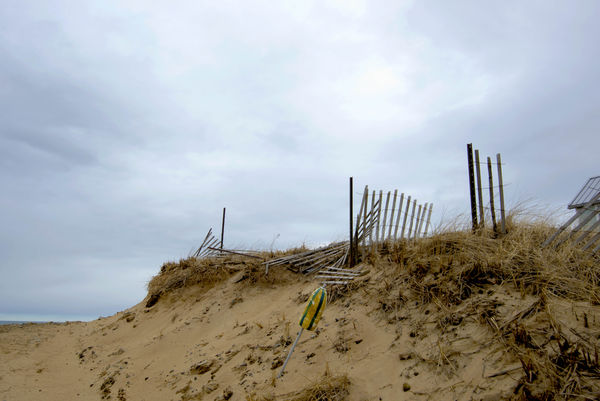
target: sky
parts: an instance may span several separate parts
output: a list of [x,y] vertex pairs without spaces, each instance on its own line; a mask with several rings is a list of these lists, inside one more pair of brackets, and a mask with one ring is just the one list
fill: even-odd
[[398,190],[423,202],[433,202],[433,229],[470,212],[466,144],[471,143],[486,157],[502,153],[505,194],[508,210],[522,204],[562,212],[588,178],[600,174],[597,160],[600,143],[600,53],[598,49],[600,6],[598,1],[373,1],[349,0],[313,1],[53,1],[3,0],[0,4],[0,258],[0,320],[87,320],[116,313],[143,300],[147,283],[164,262],[186,257],[211,228],[219,235],[223,207],[227,207],[225,248],[259,249],[315,246],[348,237],[348,177],[354,177],[356,209],[363,186],[382,191]]

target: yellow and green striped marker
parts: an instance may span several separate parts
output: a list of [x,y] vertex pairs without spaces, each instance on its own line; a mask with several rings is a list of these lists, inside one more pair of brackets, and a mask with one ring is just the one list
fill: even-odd
[[325,308],[327,299],[327,294],[324,287],[319,287],[313,292],[303,313],[299,322],[301,328],[291,348],[279,374],[277,378],[281,377],[290,358],[295,348],[304,329],[312,331],[315,330]]

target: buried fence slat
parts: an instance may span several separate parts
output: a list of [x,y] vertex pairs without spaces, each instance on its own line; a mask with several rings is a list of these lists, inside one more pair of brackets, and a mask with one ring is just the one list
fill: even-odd
[[356,271],[341,268],[331,267],[325,267],[328,269],[338,271],[352,273],[361,274],[358,272],[354,272]]
[[417,205],[417,201],[415,198],[413,201],[413,205],[411,215],[409,228],[407,236],[407,239],[410,240],[414,221],[416,205]]
[[386,199],[385,207],[384,212],[384,217],[382,226],[381,239],[383,243],[386,239],[385,233],[386,233],[387,218],[391,193],[392,192],[388,191]]
[[387,237],[388,237],[389,240],[391,237],[392,230],[394,221],[395,209],[397,197],[398,190],[396,188],[394,191],[392,206],[391,211],[389,228]]
[[429,207],[429,209],[428,213],[427,220],[424,232],[424,236],[427,236],[428,228],[430,224],[431,215],[432,213],[433,203],[431,203]]
[[330,271],[326,266],[321,272],[320,270],[320,274],[328,274],[339,275],[343,275],[351,277],[355,277],[361,275],[358,273],[351,273],[339,271],[332,270]]
[[410,208],[411,200],[411,196],[409,195],[407,199],[407,203],[406,208],[404,215],[403,222],[400,239],[403,239],[404,237],[405,229]]
[[499,193],[500,202],[501,222],[501,233],[504,234],[506,233],[505,212],[504,196],[503,183],[502,171],[501,162],[501,154],[498,152],[496,156],[497,160],[497,169],[498,173]]
[[493,231],[497,233],[497,227],[495,213],[494,203],[493,182],[492,169],[491,158],[487,157],[488,174],[489,180],[489,189],[490,203],[491,215],[493,226]]
[[480,224],[481,229],[485,226],[484,219],[484,209],[483,204],[482,187],[481,172],[480,165],[479,150],[475,149],[475,153],[476,172],[477,176],[477,191],[479,204]]
[[395,225],[394,234],[393,238],[395,242],[397,238],[397,233],[398,231],[400,218],[402,213],[402,209],[404,198],[404,193],[401,193],[397,216]]
[[322,281],[324,282],[320,282],[324,285],[329,284],[342,285],[346,285],[350,282],[344,281]]
[[315,278],[336,279],[345,279],[349,281],[354,277],[350,277],[341,275],[316,275]]

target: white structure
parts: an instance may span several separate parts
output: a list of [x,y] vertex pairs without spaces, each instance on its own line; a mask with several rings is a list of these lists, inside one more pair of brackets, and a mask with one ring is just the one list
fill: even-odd
[[[600,232],[600,175],[589,179],[573,200],[568,206],[568,209],[575,209],[578,215],[577,222],[578,231],[596,232]],[[593,202],[584,209],[584,206],[591,201]]]

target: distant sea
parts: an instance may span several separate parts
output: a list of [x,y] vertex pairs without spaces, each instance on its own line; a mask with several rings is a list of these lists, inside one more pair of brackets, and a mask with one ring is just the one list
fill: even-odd
[[15,324],[32,323],[46,323],[48,322],[34,321],[0,321],[0,325]]

